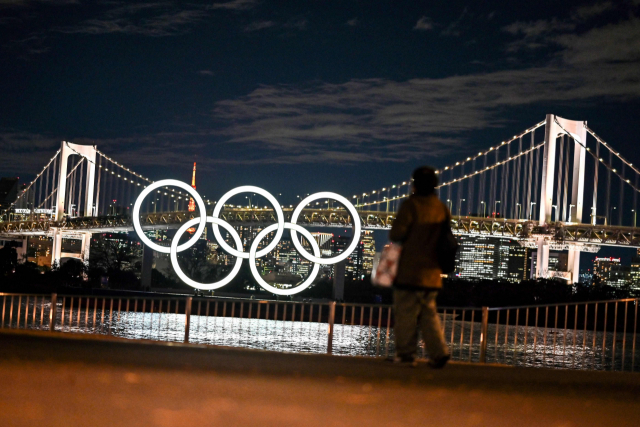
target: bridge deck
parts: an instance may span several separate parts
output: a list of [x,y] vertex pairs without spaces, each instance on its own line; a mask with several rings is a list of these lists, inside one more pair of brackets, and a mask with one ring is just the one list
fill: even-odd
[[44,424],[52,426],[83,425],[102,426],[285,425],[326,426],[330,425],[387,426],[425,425],[486,426],[514,425],[583,426],[635,426],[640,412],[637,397],[640,390],[640,375],[634,374],[523,369],[463,364],[452,364],[442,371],[433,371],[423,366],[416,368],[402,367],[373,359],[274,353],[235,349],[133,342],[110,339],[83,339],[61,334],[19,334],[0,332],[0,384],[0,425],[25,426]]

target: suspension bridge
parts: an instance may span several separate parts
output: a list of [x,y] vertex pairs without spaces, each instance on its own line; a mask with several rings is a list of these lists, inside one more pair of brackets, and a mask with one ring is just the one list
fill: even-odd
[[[438,170],[441,182],[437,192],[452,212],[452,228],[456,234],[485,235],[518,240],[521,244],[537,251],[537,265],[531,276],[548,278],[549,251],[568,251],[568,271],[562,273],[572,282],[578,281],[580,252],[596,252],[604,245],[640,248],[640,230],[636,226],[640,171],[587,126],[587,122],[569,120],[549,114],[544,120],[507,140]],[[131,214],[134,202],[140,192],[153,181],[123,165],[92,146],[62,142],[61,147],[12,204],[0,214],[0,239],[21,240],[25,251],[28,236],[45,236],[53,239],[52,261],[60,260],[62,239],[82,240],[80,258],[88,260],[92,233],[132,231]],[[142,202],[141,223],[145,230],[176,228],[200,214],[189,209],[190,196],[186,193],[167,186]],[[411,193],[411,180],[352,196],[364,229],[389,229],[400,203]],[[315,227],[350,227],[354,220],[346,209],[327,201],[305,206],[299,224]],[[273,210],[267,206],[259,207],[250,203],[246,206],[225,204],[220,217],[232,224],[270,225],[276,221]],[[286,221],[290,220],[294,205],[282,206]],[[216,202],[205,198],[208,215],[215,208]]]

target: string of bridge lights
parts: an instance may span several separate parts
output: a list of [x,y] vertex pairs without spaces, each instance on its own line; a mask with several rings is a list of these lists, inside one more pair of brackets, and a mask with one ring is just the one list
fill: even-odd
[[[150,179],[145,177],[121,164],[98,150],[96,150],[97,153],[113,164],[140,179],[144,180],[151,185],[155,182]],[[126,181],[143,188],[147,188],[147,185],[140,184],[135,182],[131,179],[124,177],[103,165],[98,164],[98,167],[109,173],[113,176],[123,179]],[[189,198],[188,194],[171,189],[166,189],[167,192],[174,193],[181,201],[184,197],[185,201]],[[204,198],[205,203],[208,205],[217,204],[217,201],[212,201],[208,199]],[[157,193],[163,193],[163,190],[156,190]],[[165,191],[163,195],[169,195]],[[235,205],[229,205],[231,208]],[[241,207],[239,204],[235,207]],[[264,209],[258,207],[256,209]],[[174,198],[174,195],[170,196]],[[263,208],[267,210],[267,207]],[[290,205],[291,209],[292,205]]]
[[42,175],[60,153],[62,149],[58,149],[54,155],[49,161],[43,168],[30,183],[22,192],[16,199],[13,203],[12,203],[3,211],[3,215],[7,213],[22,197],[35,183]]
[[[41,202],[38,206],[38,208],[39,208],[45,204],[47,200],[53,196],[58,190],[59,186],[59,182],[55,189],[52,190],[50,194],[46,195],[46,197]],[[68,173],[65,179],[68,179],[76,170],[86,158],[85,159],[83,155],[83,159],[74,166],[72,170]]]
[[[520,157],[527,155],[531,152],[536,150],[544,146],[544,142],[543,142],[506,159],[498,162],[493,165],[474,172],[470,174],[465,175],[464,177],[456,178],[450,181],[442,183],[435,188],[437,189],[448,186],[472,177],[482,174],[505,164]],[[358,207],[377,204],[384,203],[388,201],[383,199],[382,201],[378,201],[366,203],[359,205],[355,205]],[[409,195],[408,193],[389,200],[391,201],[406,197]]]
[[[518,134],[513,136],[511,139],[503,141],[498,146],[490,147],[486,152],[479,152],[476,156],[468,157],[463,161],[447,166],[440,170],[436,170],[436,174],[441,174],[445,171],[452,170],[458,166],[463,166],[470,161],[474,161],[481,157],[489,154],[495,150],[498,150],[504,146],[510,144],[514,141],[545,125],[546,119]],[[360,207],[370,205],[384,203],[388,200],[383,200],[381,201],[372,202],[361,204],[356,204],[356,207]],[[368,196],[371,194],[380,194],[381,191],[387,191],[387,187],[380,190],[375,190],[369,193],[363,193],[363,196]],[[488,168],[477,171],[472,175],[469,175],[469,177],[473,176],[491,169],[492,168]],[[455,180],[441,184],[438,188],[458,182]],[[504,161],[505,162],[516,158],[521,155],[519,154]],[[396,199],[407,197],[409,193],[405,194],[407,195],[396,196]],[[532,150],[530,149],[522,153],[523,155]],[[408,184],[407,182],[403,182],[400,186]],[[468,177],[465,174],[465,177],[457,180],[461,180]],[[358,198],[358,195],[354,195],[353,198]],[[389,188],[396,188],[395,185]],[[534,148],[540,148],[538,146]],[[389,199],[390,202],[393,199]]]
[[474,172],[465,176],[460,178],[456,178],[450,181],[443,183],[435,188],[438,189],[464,180],[465,179],[490,171],[509,162],[510,161],[515,160],[532,152],[544,146],[544,142],[541,143],[508,158],[498,162],[493,165]]
[[[118,167],[124,170],[138,178],[143,180],[150,184],[155,183],[151,179],[147,178],[136,172],[119,163],[105,154],[98,150],[96,152],[109,161],[114,164]],[[145,188],[148,187],[139,183],[135,183],[132,179],[127,180],[127,178],[115,173],[114,171],[110,171],[107,167],[102,165],[98,165],[99,168],[111,173],[113,176],[117,176],[119,178],[123,178],[124,180]],[[178,194],[181,200],[183,195],[186,201],[187,198],[187,194],[182,192],[171,189],[165,189],[171,193]],[[211,200],[205,199],[206,204],[210,206],[213,202]],[[162,190],[157,190],[157,193],[162,193]],[[167,192],[163,194],[168,195]],[[175,197],[172,194],[171,197]]]
[[[633,166],[633,164],[620,155],[620,153],[614,150],[609,144],[603,140],[592,130],[586,125],[585,126],[586,130],[600,143],[602,144],[613,154],[627,166],[631,169],[638,175],[640,175],[640,170]],[[624,181],[630,184],[630,180],[626,180],[621,176],[619,175]],[[597,159],[604,164],[605,164],[601,158]],[[614,169],[611,170],[617,174],[617,171]],[[590,152],[589,148],[586,150]],[[637,188],[635,189],[640,192]],[[592,154],[592,156],[596,156]]]
[[[633,184],[620,173],[614,167],[603,160],[603,158],[597,156],[584,144],[574,138],[574,140],[586,150],[596,161],[600,163],[609,171],[613,173],[630,186],[636,192],[640,193],[640,188]],[[640,173],[631,163],[627,161],[618,154],[620,153],[615,151],[609,145],[595,134],[589,127],[585,125],[586,130],[600,143],[604,145],[612,154],[616,155],[619,159],[633,170],[636,174],[640,174]],[[571,133],[562,126],[556,118],[555,122],[567,135],[571,136]]]

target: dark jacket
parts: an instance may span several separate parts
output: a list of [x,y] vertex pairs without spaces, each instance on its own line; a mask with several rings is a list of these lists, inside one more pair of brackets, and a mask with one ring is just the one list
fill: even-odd
[[441,223],[451,219],[449,209],[433,194],[426,196],[411,195],[401,206],[393,223],[389,236],[390,240],[402,244],[402,251],[398,266],[398,270],[395,282],[398,287],[437,288],[442,288],[441,270],[438,265],[436,255],[437,248],[436,243],[439,236]]

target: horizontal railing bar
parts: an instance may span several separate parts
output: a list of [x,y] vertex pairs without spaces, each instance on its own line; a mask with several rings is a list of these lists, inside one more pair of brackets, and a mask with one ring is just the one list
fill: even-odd
[[[312,301],[290,301],[259,299],[239,298],[234,298],[219,296],[201,296],[197,297],[192,297],[194,300],[209,301],[242,302],[246,303],[269,304],[308,305],[311,304],[325,306],[330,306],[333,302],[329,301],[318,302]],[[133,296],[70,294],[58,294],[58,298],[88,298],[134,300],[180,301],[186,301],[190,296],[186,294],[178,296]],[[561,306],[573,306],[594,304],[635,302],[640,301],[640,298],[625,298],[627,299],[569,302],[559,303],[515,306],[489,307],[489,311],[507,310],[533,308],[541,308]],[[393,305],[389,304],[349,303],[342,302],[335,305],[339,307],[357,307],[368,308],[372,307],[393,308]],[[47,293],[39,293],[35,294],[27,293],[12,293],[0,292],[0,297],[7,296],[12,296],[47,297],[52,294]],[[483,307],[472,307],[438,306],[438,310],[456,310],[481,311]]]
[[393,306],[394,305],[386,304],[377,304],[357,303],[336,303],[337,308],[338,307],[366,307],[364,308],[375,307],[392,308]]
[[437,306],[438,311],[439,310],[457,310],[476,311],[482,311],[483,307],[463,307],[443,306]]
[[580,305],[591,304],[612,303],[619,302],[624,302],[639,301],[640,298],[626,298],[628,299],[611,300],[589,301],[560,303],[548,304],[532,305],[516,306],[494,307],[489,308],[490,311],[504,310],[519,309],[547,307],[564,306]]
[[28,297],[34,296],[38,297],[47,296],[51,297],[51,293],[40,293],[36,294],[28,293],[6,293],[0,292],[0,297],[5,296],[30,296]]

